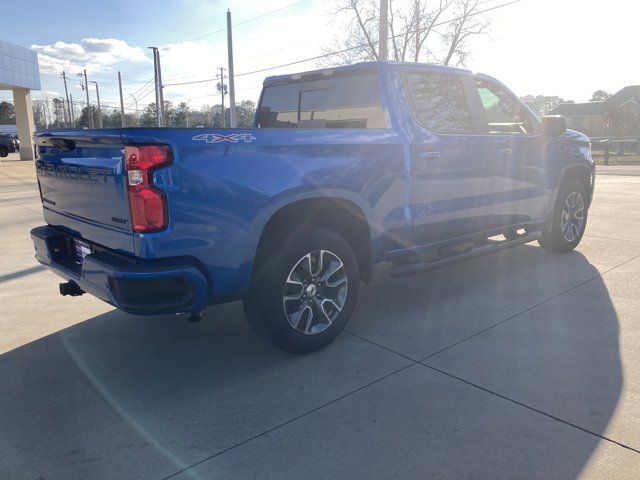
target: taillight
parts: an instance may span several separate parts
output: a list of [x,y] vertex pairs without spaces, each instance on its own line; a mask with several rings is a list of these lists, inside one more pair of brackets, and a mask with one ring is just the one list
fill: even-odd
[[126,146],[125,153],[129,200],[133,230],[137,232],[151,232],[163,230],[168,226],[168,211],[166,194],[153,185],[153,170],[171,163],[172,155],[169,147],[162,145],[147,145],[145,146]]

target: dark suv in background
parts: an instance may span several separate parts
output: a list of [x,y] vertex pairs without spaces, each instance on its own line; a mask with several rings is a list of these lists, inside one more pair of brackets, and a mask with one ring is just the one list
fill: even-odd
[[16,144],[17,140],[12,135],[8,134],[0,134],[0,157],[6,157],[9,153],[13,153],[17,151]]

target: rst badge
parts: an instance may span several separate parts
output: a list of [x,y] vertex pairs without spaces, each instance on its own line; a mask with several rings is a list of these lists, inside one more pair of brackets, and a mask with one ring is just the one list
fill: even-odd
[[252,135],[253,134],[247,133],[219,134],[212,133],[206,134],[200,134],[193,137],[192,136],[192,140],[197,141],[203,141],[207,143],[217,143],[226,142],[235,143],[242,142],[249,143],[257,138]]

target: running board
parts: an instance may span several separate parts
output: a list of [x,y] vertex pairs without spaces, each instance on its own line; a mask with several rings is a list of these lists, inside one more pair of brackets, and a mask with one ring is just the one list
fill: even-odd
[[423,261],[395,264],[390,271],[390,276],[394,278],[403,277],[423,273],[470,259],[475,258],[539,239],[543,234],[539,231],[533,231],[524,234],[512,240],[506,240],[498,242],[494,242],[473,248],[467,251],[444,258],[431,261]]

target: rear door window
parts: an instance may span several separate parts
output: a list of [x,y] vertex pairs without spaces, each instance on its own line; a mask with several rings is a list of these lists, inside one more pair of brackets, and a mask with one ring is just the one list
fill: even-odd
[[406,90],[414,116],[419,123],[429,129],[439,133],[456,134],[469,133],[473,131],[472,120],[462,83],[459,76],[425,72],[403,72],[403,78]]
[[335,78],[306,81],[268,87],[264,89],[258,116],[258,126],[262,128],[313,128],[384,129],[389,128],[381,99],[378,74],[340,76]]

